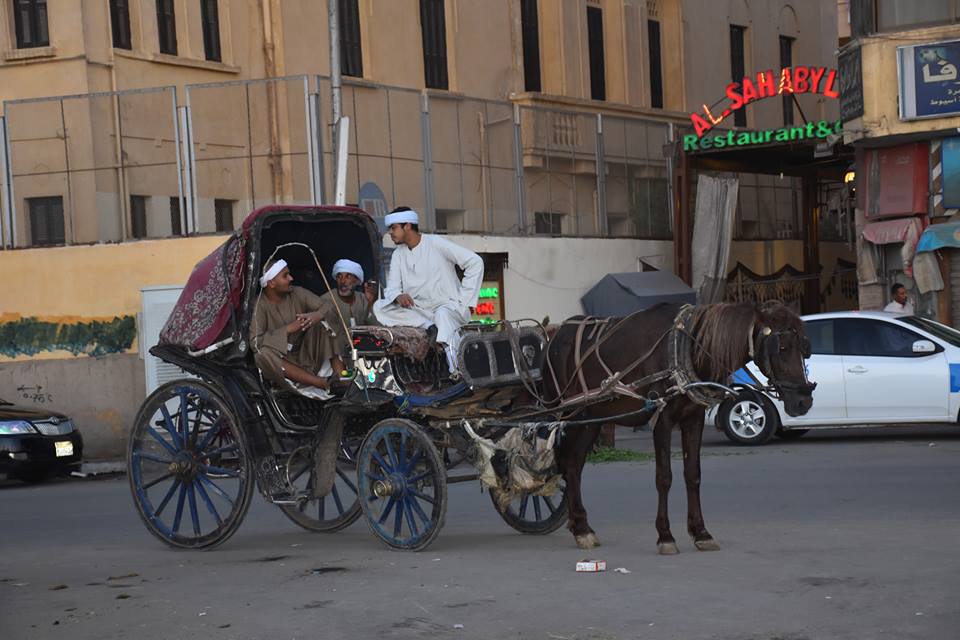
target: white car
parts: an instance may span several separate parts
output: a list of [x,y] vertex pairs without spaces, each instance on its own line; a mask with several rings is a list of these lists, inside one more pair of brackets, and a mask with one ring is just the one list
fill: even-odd
[[[811,410],[803,416],[793,417],[786,415],[781,402],[765,394],[741,387],[738,397],[725,400],[712,412],[714,423],[733,442],[745,445],[762,445],[774,434],[785,438],[798,437],[810,429],[909,423],[957,423],[960,418],[960,331],[919,316],[864,311],[826,313],[804,316],[805,331],[811,342],[811,357],[807,360],[808,378],[816,383]],[[734,386],[752,383],[741,369],[734,376]],[[746,366],[762,382],[767,382],[752,361]]]

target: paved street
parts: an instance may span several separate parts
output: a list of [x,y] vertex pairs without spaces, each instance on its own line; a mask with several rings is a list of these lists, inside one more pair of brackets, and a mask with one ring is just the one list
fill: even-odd
[[[517,535],[501,521],[476,483],[451,486],[446,527],[434,546],[419,554],[390,552],[369,534],[363,521],[331,537],[301,531],[257,496],[242,528],[227,544],[211,552],[174,552],[153,539],[137,519],[125,477],[89,481],[67,480],[30,488],[11,482],[0,484],[0,529],[4,538],[0,567],[0,638],[353,638],[416,638],[421,637],[587,639],[626,638],[704,638],[757,640],[955,638],[960,624],[960,556],[954,546],[960,535],[960,428],[820,434],[752,449],[735,448],[710,429],[705,446],[703,493],[707,525],[723,547],[719,553],[697,553],[684,533],[685,498],[676,460],[671,507],[681,555],[663,558],[655,553],[653,462],[592,464],[585,473],[587,505],[603,546],[589,555],[577,549],[567,531],[540,538]],[[574,573],[574,563],[587,555],[607,560],[608,572],[594,575]],[[619,446],[650,451],[650,433],[620,430]]]

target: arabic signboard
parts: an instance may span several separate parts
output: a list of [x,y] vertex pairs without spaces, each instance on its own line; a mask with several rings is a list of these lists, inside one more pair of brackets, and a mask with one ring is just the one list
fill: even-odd
[[846,122],[862,116],[864,112],[861,58],[861,50],[858,45],[853,48],[847,50],[840,54],[838,62],[838,70],[840,89],[840,120]]
[[900,119],[905,120],[938,117],[947,115],[960,114],[960,79],[957,74],[960,67],[960,41],[943,42],[897,47],[900,103]]

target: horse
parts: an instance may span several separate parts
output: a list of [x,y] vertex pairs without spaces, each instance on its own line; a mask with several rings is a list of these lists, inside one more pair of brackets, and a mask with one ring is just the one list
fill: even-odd
[[806,379],[804,359],[811,353],[801,319],[780,301],[759,305],[726,303],[697,306],[661,304],[622,318],[572,318],[561,324],[546,347],[542,401],[561,410],[569,406],[568,419],[582,424],[565,430],[556,452],[557,465],[565,480],[569,510],[568,527],[580,548],[588,549],[599,545],[598,537],[589,524],[581,493],[583,465],[598,437],[604,418],[623,426],[653,425],[658,503],[656,522],[658,552],[667,556],[679,552],[668,520],[668,495],[672,482],[670,453],[672,429],[681,430],[687,502],[687,529],[698,551],[720,549],[705,525],[700,502],[700,453],[706,406],[717,401],[717,384],[725,384],[731,374],[753,360],[768,381],[765,391],[779,395],[789,416],[803,415],[812,407],[812,393],[816,385]]

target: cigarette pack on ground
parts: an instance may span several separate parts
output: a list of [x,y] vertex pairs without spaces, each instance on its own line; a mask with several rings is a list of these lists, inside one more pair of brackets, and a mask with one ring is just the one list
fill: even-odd
[[576,562],[576,572],[602,572],[606,570],[606,562],[602,560],[584,560]]

